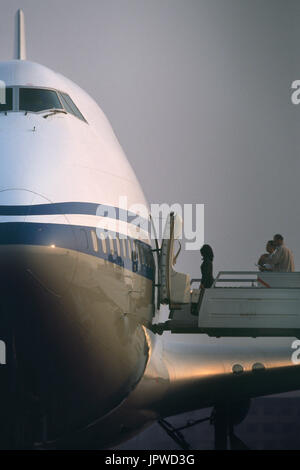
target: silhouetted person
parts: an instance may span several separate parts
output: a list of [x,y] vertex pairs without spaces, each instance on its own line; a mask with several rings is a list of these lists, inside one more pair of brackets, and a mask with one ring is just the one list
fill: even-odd
[[211,287],[214,281],[213,274],[213,262],[214,256],[213,251],[210,245],[204,244],[200,250],[200,253],[202,257],[203,261],[201,265],[201,272],[202,276],[200,286],[199,297],[197,303],[193,304],[191,311],[192,315],[198,315],[204,294],[205,289]]
[[259,259],[258,262],[258,266],[260,271],[271,271],[273,270],[273,266],[270,264],[269,259],[270,255],[274,252],[276,248],[275,244],[273,240],[269,240],[267,243],[266,248],[267,253],[262,254]]
[[202,254],[203,261],[201,265],[201,272],[202,276],[201,283],[200,287],[203,289],[204,288],[210,288],[212,285],[214,281],[213,274],[213,262],[214,256],[213,251],[210,245],[204,244],[200,250],[201,256]]
[[292,251],[284,244],[284,239],[282,235],[276,234],[273,238],[274,243],[276,248],[274,252],[269,256],[268,263],[272,265],[274,271],[279,272],[294,272],[295,270],[294,259]]

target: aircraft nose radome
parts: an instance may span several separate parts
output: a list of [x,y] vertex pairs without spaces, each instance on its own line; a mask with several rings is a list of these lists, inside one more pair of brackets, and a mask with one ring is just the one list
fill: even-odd
[[22,285],[34,284],[37,289],[43,290],[54,296],[62,296],[68,291],[75,271],[77,254],[76,249],[76,241],[73,229],[64,214],[53,214],[51,202],[46,198],[28,190],[10,189],[0,191],[0,256],[2,269],[0,275],[2,282],[0,289],[11,288],[12,283],[17,290]]

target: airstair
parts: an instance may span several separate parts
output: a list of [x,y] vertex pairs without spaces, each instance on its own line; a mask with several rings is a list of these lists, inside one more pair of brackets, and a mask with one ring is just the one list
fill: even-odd
[[177,273],[174,269],[174,254],[173,249],[176,230],[176,217],[173,213],[169,215],[169,223],[166,228],[167,234],[162,241],[159,257],[158,304],[169,304],[170,314],[169,319],[164,323],[153,325],[153,330],[158,333],[169,330],[173,333],[200,333],[215,337],[233,336],[242,337],[300,337],[300,272],[287,273],[250,271],[221,271],[217,276],[212,287],[208,289],[200,289],[200,279],[190,279],[188,275],[181,273]]

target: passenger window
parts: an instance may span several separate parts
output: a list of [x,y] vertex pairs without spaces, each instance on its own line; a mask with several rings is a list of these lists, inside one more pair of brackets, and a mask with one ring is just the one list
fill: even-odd
[[94,251],[97,252],[98,250],[98,242],[96,233],[93,229],[91,232],[91,234],[92,242]]
[[77,107],[68,94],[60,92],[60,96],[66,111],[72,114],[82,120],[86,122],[85,118],[83,116]]
[[117,250],[117,254],[120,258],[121,253],[120,252],[120,241],[118,237],[116,237],[116,244]]
[[131,241],[128,237],[127,241],[128,243],[128,255],[129,259],[133,260],[132,259],[132,248]]
[[146,247],[145,248],[143,252],[144,263],[147,267],[149,265],[148,260],[148,251]]
[[100,234],[101,241],[103,254],[104,253],[105,254],[107,253],[107,249],[106,238],[102,232]]
[[52,90],[41,89],[31,88],[19,88],[19,110],[37,112],[45,110],[56,109],[62,109],[61,103],[56,92]]
[[139,251],[141,264],[145,264],[144,255],[143,249],[142,245],[139,244],[138,249],[139,247]]
[[123,256],[125,259],[127,256],[126,243],[126,239],[122,238],[121,240],[122,244]]
[[134,248],[134,259],[136,262],[137,260],[140,265],[140,256],[138,246],[136,241],[135,240],[133,244]]
[[113,239],[112,238],[110,234],[109,237],[109,242],[110,252],[113,256],[115,252],[114,247]]
[[6,89],[1,88],[0,91],[0,112],[7,111],[11,111],[13,108],[13,97],[12,88],[4,88]]
[[146,263],[148,267],[151,267],[151,254],[150,250],[147,249],[146,254]]

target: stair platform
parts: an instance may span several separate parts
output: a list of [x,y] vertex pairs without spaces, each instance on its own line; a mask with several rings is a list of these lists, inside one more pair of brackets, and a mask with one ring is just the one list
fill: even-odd
[[[157,332],[169,330],[173,333],[194,333],[205,334],[215,337],[263,337],[267,336],[278,337],[295,337],[300,338],[300,273],[280,273],[241,271],[223,271],[218,274],[211,289],[191,289],[190,303],[175,306],[171,306],[169,320],[163,324],[153,325]],[[194,278],[191,282],[191,286],[200,280]]]

